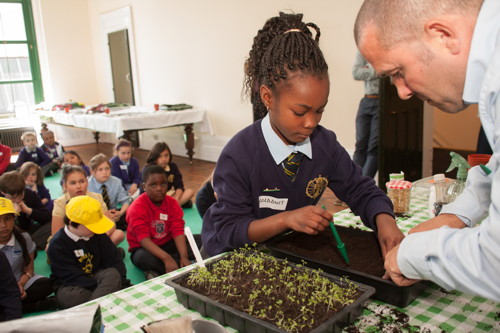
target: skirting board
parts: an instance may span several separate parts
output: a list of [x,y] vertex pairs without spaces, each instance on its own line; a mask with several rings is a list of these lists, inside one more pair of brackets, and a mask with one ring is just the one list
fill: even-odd
[[[164,141],[168,144],[172,152],[172,154],[180,156],[187,156],[184,141],[184,130],[180,126],[166,129],[141,131],[139,135],[140,147],[141,149],[150,150],[155,143]],[[231,138],[227,137],[219,137],[204,133],[198,133],[195,126],[195,141],[193,158],[207,161],[216,162],[223,148]]]

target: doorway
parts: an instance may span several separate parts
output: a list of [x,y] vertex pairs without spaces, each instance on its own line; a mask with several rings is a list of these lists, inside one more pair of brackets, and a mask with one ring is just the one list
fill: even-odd
[[115,103],[126,103],[130,105],[135,105],[132,73],[130,57],[130,52],[128,34],[128,30],[124,29],[110,33],[108,33],[108,42],[111,64],[114,99]]

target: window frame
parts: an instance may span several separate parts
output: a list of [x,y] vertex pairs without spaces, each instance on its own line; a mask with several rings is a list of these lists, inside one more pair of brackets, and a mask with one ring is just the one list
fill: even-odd
[[0,81],[0,85],[5,84],[33,83],[34,100],[35,104],[43,102],[44,98],[43,86],[36,36],[34,24],[32,5],[30,0],[0,0],[0,3],[14,3],[21,4],[23,14],[26,36],[26,40],[14,40],[8,41],[4,40],[0,40],[0,43],[8,45],[18,44],[19,45],[27,45],[31,74],[31,80],[22,80]]

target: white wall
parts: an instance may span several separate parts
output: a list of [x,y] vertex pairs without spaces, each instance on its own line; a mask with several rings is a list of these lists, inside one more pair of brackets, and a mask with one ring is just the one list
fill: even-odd
[[[352,34],[353,23],[358,9],[362,1],[292,0],[255,0],[250,2],[226,0],[199,1],[195,0],[174,1],[170,0],[32,0],[38,3],[40,16],[37,20],[45,35],[46,53],[42,62],[50,76],[44,74],[44,86],[52,86],[54,101],[65,101],[71,98],[87,104],[106,102],[106,81],[101,79],[106,66],[100,28],[100,15],[127,6],[131,7],[135,46],[139,82],[142,104],[149,105],[156,103],[188,103],[207,111],[214,127],[215,137],[197,132],[196,158],[215,160],[221,148],[229,138],[252,121],[251,107],[248,101],[242,100],[243,64],[246,59],[254,37],[267,19],[281,11],[304,13],[304,21],[317,23],[321,30],[320,44],[330,68],[331,88],[329,103],[321,124],[336,132],[341,142],[351,152],[354,148],[354,122],[359,100],[363,93],[362,83],[352,79],[351,70],[355,52],[355,45]],[[148,131],[143,133],[142,140],[144,149],[157,140],[168,140],[175,154],[184,152],[181,142],[182,129],[177,128],[167,131]]]

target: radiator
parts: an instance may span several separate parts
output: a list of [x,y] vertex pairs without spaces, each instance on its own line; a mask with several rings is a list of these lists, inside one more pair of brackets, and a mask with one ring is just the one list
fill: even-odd
[[24,146],[21,140],[21,135],[26,132],[34,132],[34,127],[8,127],[4,128],[0,127],[0,143],[7,146],[11,148],[13,152],[17,152],[21,150]]

